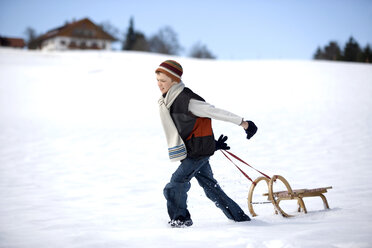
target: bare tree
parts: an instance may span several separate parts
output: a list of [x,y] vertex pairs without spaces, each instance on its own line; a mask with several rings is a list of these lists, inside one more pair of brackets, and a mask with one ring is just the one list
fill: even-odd
[[113,25],[108,21],[105,21],[99,24],[99,25],[103,31],[109,34],[117,40],[120,40],[118,39],[119,33],[119,29]]
[[35,30],[31,27],[27,27],[24,33],[26,36],[26,41],[28,49],[37,49],[39,45],[38,41],[37,43],[37,38],[38,36]]
[[207,46],[201,43],[202,42],[197,42],[192,46],[190,54],[190,57],[198,58],[215,59],[216,57],[210,51],[207,47]]
[[171,27],[167,26],[157,31],[159,32],[150,38],[149,43],[150,51],[152,52],[165,54],[176,55],[182,50],[182,48],[178,41],[178,37],[176,33]]

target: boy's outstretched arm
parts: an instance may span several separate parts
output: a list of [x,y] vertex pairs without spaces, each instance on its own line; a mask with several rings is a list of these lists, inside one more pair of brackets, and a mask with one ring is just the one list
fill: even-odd
[[230,112],[216,107],[206,102],[197,100],[192,98],[189,103],[189,111],[196,116],[209,118],[223,121],[230,122],[243,127],[247,135],[247,139],[249,139],[257,132],[257,128],[255,124],[251,121],[245,121],[242,117]]

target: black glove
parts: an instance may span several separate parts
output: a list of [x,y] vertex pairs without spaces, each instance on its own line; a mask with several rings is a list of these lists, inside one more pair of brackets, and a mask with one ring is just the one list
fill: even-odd
[[227,136],[223,136],[223,134],[221,134],[221,135],[217,141],[215,141],[215,151],[219,150],[220,149],[224,150],[228,150],[231,148],[226,144],[226,140],[229,138]]
[[257,131],[257,126],[251,121],[245,121],[248,122],[248,129],[245,130],[245,131],[247,135],[247,139],[250,139]]

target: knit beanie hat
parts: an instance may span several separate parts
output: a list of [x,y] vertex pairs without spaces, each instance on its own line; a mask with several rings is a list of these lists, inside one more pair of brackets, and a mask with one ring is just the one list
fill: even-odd
[[171,78],[173,80],[177,82],[179,82],[181,81],[181,77],[183,73],[183,70],[181,65],[177,62],[173,60],[167,60],[163,62],[162,62],[156,70],[155,72],[161,72],[165,74]]

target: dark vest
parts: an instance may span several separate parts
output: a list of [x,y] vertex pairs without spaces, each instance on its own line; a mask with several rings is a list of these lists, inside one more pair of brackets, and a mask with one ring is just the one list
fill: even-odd
[[174,123],[178,131],[186,146],[187,152],[187,157],[193,158],[197,158],[205,156],[210,156],[214,154],[215,148],[215,141],[211,124],[211,119],[194,116],[188,109],[190,99],[194,99],[204,101],[204,99],[190,90],[190,89],[185,87],[183,91],[179,94],[173,103],[170,109],[170,113]]

